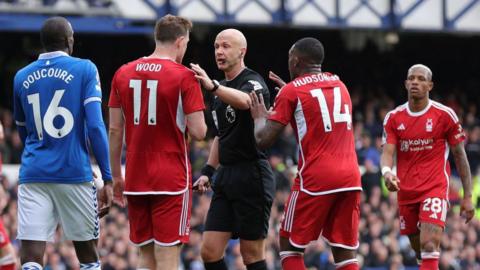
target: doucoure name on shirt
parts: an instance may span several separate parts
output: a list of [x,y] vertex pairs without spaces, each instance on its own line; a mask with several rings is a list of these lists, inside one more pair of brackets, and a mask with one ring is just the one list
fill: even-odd
[[307,84],[319,82],[328,81],[334,81],[339,80],[339,77],[337,75],[333,75],[321,73],[317,74],[313,74],[302,78],[297,79],[293,81],[293,85],[296,87],[299,87]]
[[62,80],[66,83],[69,84],[74,77],[75,76],[71,74],[67,71],[59,68],[43,68],[33,72],[26,77],[26,81],[25,79],[22,84],[25,89],[28,89],[32,84],[41,79],[48,78],[57,78]]

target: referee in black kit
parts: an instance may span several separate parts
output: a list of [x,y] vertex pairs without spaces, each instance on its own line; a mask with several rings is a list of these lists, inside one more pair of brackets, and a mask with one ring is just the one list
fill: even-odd
[[210,179],[218,167],[216,180],[212,187],[214,193],[207,217],[201,250],[201,254],[206,270],[228,269],[223,259],[226,246],[230,238],[240,238],[240,250],[244,263],[248,270],[267,269],[265,258],[265,241],[268,231],[269,218],[275,190],[274,176],[265,154],[257,148],[254,135],[254,123],[249,110],[250,98],[248,93],[255,91],[262,94],[265,101],[270,101],[268,88],[263,79],[259,74],[245,66],[244,61],[247,44],[245,37],[240,31],[233,29],[226,29],[218,34],[215,40],[215,57],[218,68],[224,72],[226,78],[220,83],[211,79],[201,67],[195,64],[191,65],[203,87],[215,95],[212,113],[218,133],[213,142],[207,163],[202,170],[202,176],[194,183],[194,189],[204,193],[210,185]]

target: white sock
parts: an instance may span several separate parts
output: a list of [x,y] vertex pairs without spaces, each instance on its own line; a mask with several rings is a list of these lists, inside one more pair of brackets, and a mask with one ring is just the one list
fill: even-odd
[[101,265],[99,261],[95,262],[89,263],[80,263],[80,269],[83,270],[101,270]]
[[43,267],[39,264],[35,262],[28,262],[24,263],[21,267],[22,270],[43,270]]

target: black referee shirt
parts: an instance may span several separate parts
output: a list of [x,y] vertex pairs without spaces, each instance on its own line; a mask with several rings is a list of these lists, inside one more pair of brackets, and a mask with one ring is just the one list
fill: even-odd
[[[257,148],[254,135],[254,123],[249,110],[244,110],[236,109],[229,105],[223,102],[219,98],[215,96],[212,113],[217,130],[217,135],[219,138],[219,161],[221,165],[229,165],[266,158],[266,154]],[[270,106],[270,96],[268,88],[264,80],[259,74],[249,68],[245,68],[237,77],[230,81],[222,80],[219,84],[229,87],[248,93],[252,91],[260,91],[263,96],[267,110]]]

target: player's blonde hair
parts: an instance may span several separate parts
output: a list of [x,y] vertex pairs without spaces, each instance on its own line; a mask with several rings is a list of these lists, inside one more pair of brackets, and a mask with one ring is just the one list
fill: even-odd
[[433,74],[430,68],[425,65],[421,64],[415,64],[408,69],[407,76],[412,73],[414,69],[422,69],[426,71],[426,74],[427,80],[431,81],[433,77]]

